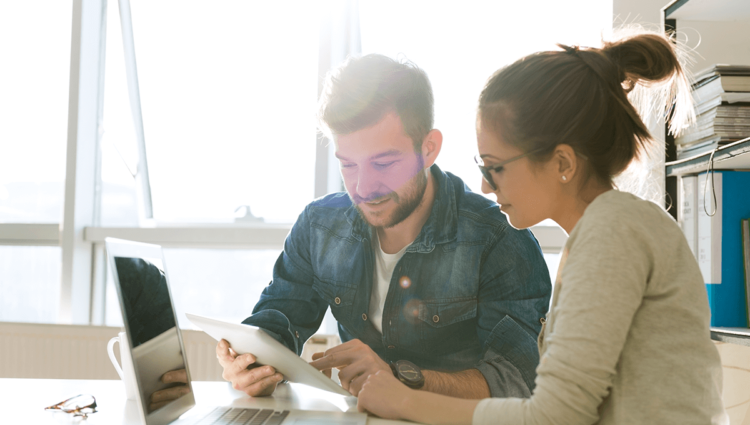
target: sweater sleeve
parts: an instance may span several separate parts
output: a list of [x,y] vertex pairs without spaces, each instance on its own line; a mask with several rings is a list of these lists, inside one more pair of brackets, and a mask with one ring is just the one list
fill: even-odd
[[629,216],[604,208],[586,215],[581,219],[571,235],[563,257],[567,256],[561,276],[557,283],[558,298],[551,314],[555,316],[546,338],[546,347],[537,370],[536,387],[531,399],[488,399],[479,403],[473,415],[473,424],[592,424],[599,419],[598,408],[608,394],[616,373],[616,367],[627,338],[633,318],[641,303],[653,264],[653,254],[639,232],[643,230]]

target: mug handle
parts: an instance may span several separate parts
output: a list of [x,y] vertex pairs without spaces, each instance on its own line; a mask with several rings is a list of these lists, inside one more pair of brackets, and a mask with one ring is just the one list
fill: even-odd
[[109,357],[116,371],[122,380],[124,380],[123,372],[114,354],[113,350],[114,344],[120,342],[119,336],[110,339],[108,343],[107,349]]

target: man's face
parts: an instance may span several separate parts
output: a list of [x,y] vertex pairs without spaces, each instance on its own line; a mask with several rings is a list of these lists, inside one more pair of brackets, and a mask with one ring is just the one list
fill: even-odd
[[424,160],[420,154],[414,151],[412,139],[405,134],[400,118],[394,113],[389,113],[379,122],[371,127],[336,137],[336,156],[339,160],[342,175],[347,192],[365,221],[375,228],[387,228],[395,226],[409,216],[421,202],[427,185],[427,179],[424,169]]

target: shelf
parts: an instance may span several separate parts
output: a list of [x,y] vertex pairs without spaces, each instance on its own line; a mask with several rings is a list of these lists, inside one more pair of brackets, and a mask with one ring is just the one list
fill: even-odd
[[[750,170],[750,137],[742,140],[725,145],[717,149],[714,155],[714,169],[719,170]],[[706,171],[711,152],[708,152],[694,157],[666,163],[666,176],[676,176],[688,174],[695,174]]]
[[711,327],[711,340],[717,341],[750,347],[750,329],[746,328],[733,328]]
[[712,21],[721,22],[750,20],[750,3],[746,0],[675,0],[663,9],[666,19],[671,19],[695,21]]

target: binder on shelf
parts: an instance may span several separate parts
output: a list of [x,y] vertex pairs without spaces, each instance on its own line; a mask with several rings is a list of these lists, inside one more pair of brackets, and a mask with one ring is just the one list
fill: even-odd
[[[698,262],[707,288],[709,304],[711,308],[711,327],[748,327],[748,315],[741,231],[741,220],[750,216],[750,197],[747,192],[750,187],[750,172],[742,171],[715,171],[698,175],[697,183],[697,252]],[[707,214],[716,211],[713,215]]]
[[678,220],[690,248],[697,259],[697,220],[696,210],[697,198],[697,176],[683,176],[680,180],[679,200],[680,204],[678,211]]
[[[720,285],[722,281],[721,265],[722,253],[721,235],[722,231],[723,206],[722,197],[723,193],[722,188],[723,176],[721,172],[699,174],[697,181],[697,260],[706,285]],[[709,302],[711,302],[711,286],[707,287],[709,294]]]
[[745,294],[748,325],[750,327],[750,219],[744,219],[741,221],[742,241],[742,247],[744,268],[745,286]]

